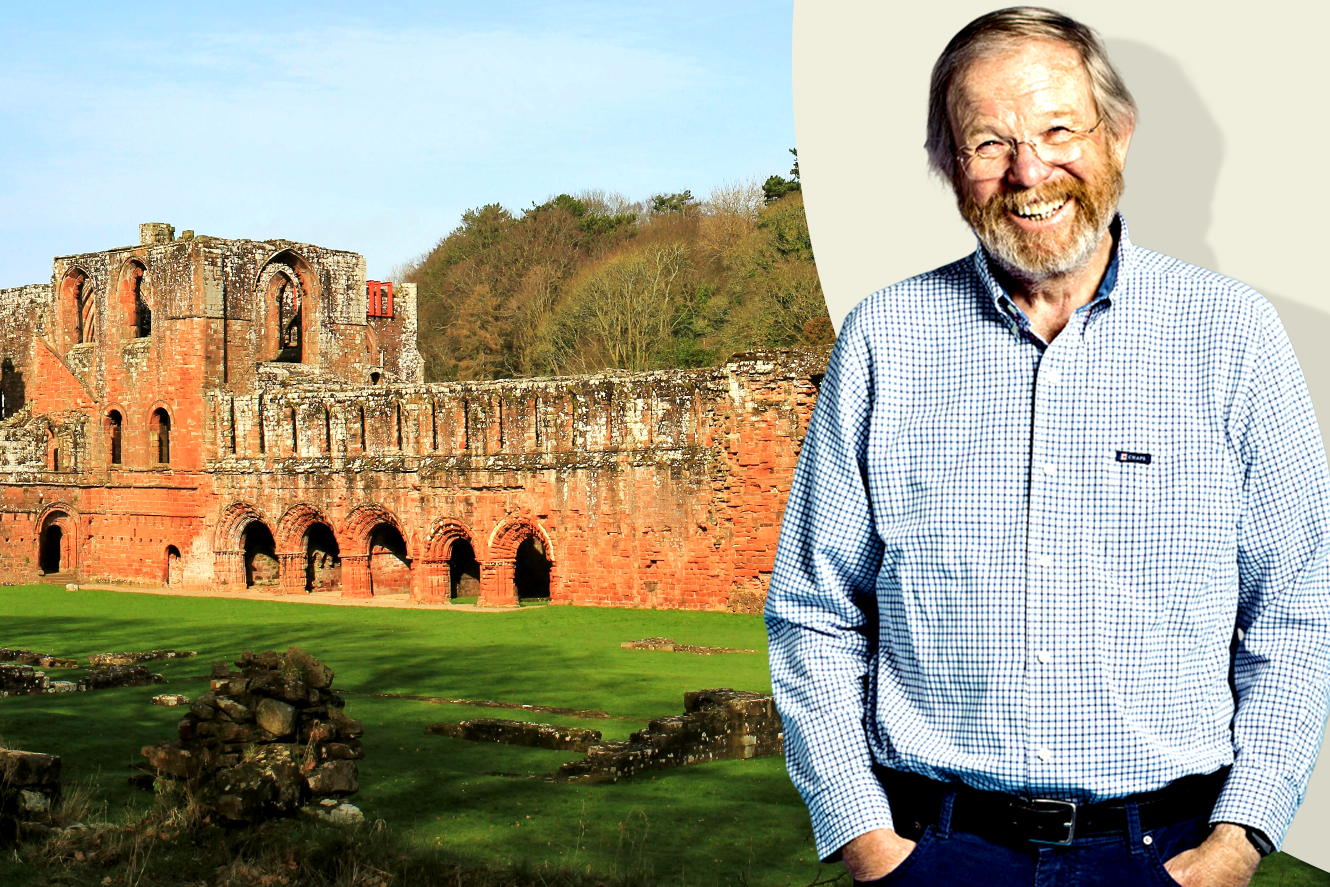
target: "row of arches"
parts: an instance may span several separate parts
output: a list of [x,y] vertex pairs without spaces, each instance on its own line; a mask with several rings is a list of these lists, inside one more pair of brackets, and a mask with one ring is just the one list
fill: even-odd
[[[89,271],[76,265],[67,269],[61,280],[58,293],[60,300],[66,346],[95,342],[102,333],[103,321],[100,315],[96,290]],[[129,259],[122,264],[113,292],[117,298],[107,298],[108,309],[115,311],[118,316],[109,320],[121,329],[121,338],[146,338],[152,334],[152,311],[143,288],[147,274],[146,266],[136,259]]]
[[252,503],[238,502],[225,509],[216,529],[214,548],[218,583],[233,589],[265,588],[276,593],[337,593],[350,597],[408,594],[416,599],[438,601],[476,597],[483,603],[515,603],[524,599],[550,599],[554,565],[548,536],[534,520],[524,517],[506,519],[483,540],[457,520],[437,519],[423,539],[411,536],[392,512],[378,505],[359,505],[337,525],[313,505],[295,504],[274,522]]
[[[165,407],[157,406],[149,415],[147,425],[148,434],[147,447],[149,463],[158,466],[169,465],[171,458],[171,415]],[[108,461],[110,465],[115,466],[124,464],[124,440],[126,429],[126,421],[123,413],[118,408],[110,408],[104,418]]]

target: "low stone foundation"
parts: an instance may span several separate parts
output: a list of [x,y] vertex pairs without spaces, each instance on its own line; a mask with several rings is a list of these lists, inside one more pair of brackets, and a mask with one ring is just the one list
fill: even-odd
[[700,655],[743,653],[751,654],[757,652],[752,649],[746,649],[706,646],[676,643],[672,638],[653,637],[634,641],[621,643],[621,648],[628,649],[662,652],[688,653]]
[[319,811],[335,809],[351,816],[339,800],[358,791],[356,760],[364,756],[360,741],[364,726],[342,713],[344,701],[332,691],[333,670],[294,646],[285,655],[270,651],[255,655],[247,651],[235,662],[237,673],[221,662],[213,667],[211,690],[197,699],[177,725],[179,739],[142,748],[142,754],[159,777],[183,780],[195,790],[198,802],[232,823],[253,823],[294,813],[314,800]]
[[650,770],[662,769],[707,761],[783,754],[783,728],[772,697],[768,695],[722,688],[687,692],[684,698],[685,714],[652,720],[646,729],[633,733],[627,741],[603,743],[589,748],[586,760],[562,764],[557,776],[571,781],[614,782]]
[[78,681],[78,690],[83,691],[99,690],[113,688],[147,686],[167,682],[163,675],[150,672],[146,666],[138,665],[112,665],[92,669]]
[[24,827],[35,824],[40,826],[48,822],[52,806],[58,801],[61,789],[61,759],[57,756],[10,749],[0,749],[0,844],[11,843],[18,838]]
[[142,652],[126,652],[93,654],[88,657],[89,665],[94,666],[117,666],[132,665],[137,663],[177,658],[188,658],[197,656],[197,651],[159,650]]
[[56,657],[27,650],[18,650],[6,648],[0,648],[0,662],[15,662],[40,668],[51,668],[70,669],[79,667],[77,661],[73,659]]
[[67,681],[51,681],[44,672],[35,670],[31,665],[0,665],[0,697],[39,695],[49,693],[75,691],[81,689],[80,685]]
[[563,750],[584,752],[601,741],[601,732],[593,729],[560,727],[548,724],[489,718],[480,718],[454,723],[437,723],[425,729],[427,734],[483,742],[489,742],[555,750]]

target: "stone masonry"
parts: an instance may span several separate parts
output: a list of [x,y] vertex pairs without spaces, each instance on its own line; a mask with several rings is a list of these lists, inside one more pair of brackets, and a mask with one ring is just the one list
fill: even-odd
[[364,260],[357,254],[286,241],[224,240],[153,224],[141,226],[139,245],[56,259],[50,282],[0,292],[0,581],[165,583],[185,586],[365,597],[392,593],[434,603],[478,593],[480,605],[513,605],[520,597],[547,598],[553,603],[755,612],[764,598],[790,479],[826,360],[826,351],[753,353],[713,369],[423,385],[416,341],[416,293],[410,283],[395,289],[392,318],[368,315]]

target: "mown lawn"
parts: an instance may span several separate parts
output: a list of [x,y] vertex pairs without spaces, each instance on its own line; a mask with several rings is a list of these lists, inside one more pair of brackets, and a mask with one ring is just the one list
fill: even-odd
[[[241,651],[301,647],[336,669],[335,686],[348,694],[347,712],[366,723],[360,790],[352,802],[412,842],[486,866],[555,867],[645,883],[704,885],[804,885],[836,873],[816,861],[807,815],[778,758],[690,766],[615,785],[589,786],[553,783],[537,778],[577,755],[476,743],[424,735],[429,723],[480,716],[517,718],[600,728],[607,738],[622,738],[654,717],[681,712],[684,691],[712,687],[770,691],[762,619],[728,614],[548,607],[493,613],[377,609],[91,591],[40,586],[0,588],[0,644],[85,660],[88,653],[163,648],[198,649],[199,658],[152,663],[171,682],[164,686],[0,700],[0,737],[7,746],[62,755],[66,781],[91,783],[108,819],[126,820],[151,803],[151,796],[131,789],[125,780],[141,746],[172,738],[179,710],[150,706],[147,699],[161,691],[201,694],[210,662],[234,659]],[[605,710],[610,721],[370,696],[366,694],[404,694]],[[1254,884],[1264,887],[1330,887],[1330,875],[1279,854],[1264,863]],[[683,643],[753,649],[758,653],[699,656],[620,649],[621,641],[664,635]],[[0,861],[0,881],[18,871]]]

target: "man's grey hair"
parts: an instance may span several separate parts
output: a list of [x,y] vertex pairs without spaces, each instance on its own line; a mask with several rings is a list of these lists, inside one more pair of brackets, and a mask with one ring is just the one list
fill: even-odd
[[1097,110],[1111,135],[1118,138],[1134,124],[1137,112],[1135,101],[1113,64],[1097,34],[1089,27],[1063,14],[1047,8],[1023,6],[1001,9],[984,15],[969,23],[951,39],[933,68],[930,86],[926,147],[931,168],[949,181],[954,181],[957,164],[957,150],[950,124],[949,97],[954,79],[972,63],[1003,53],[1031,39],[1051,40],[1069,45],[1077,50],[1088,75]]

